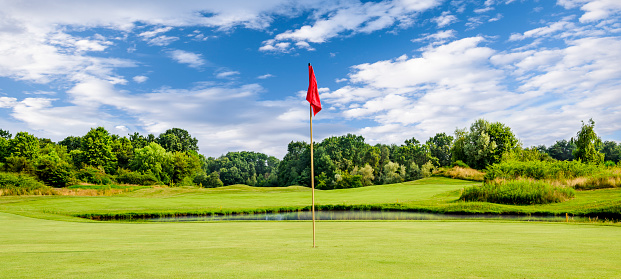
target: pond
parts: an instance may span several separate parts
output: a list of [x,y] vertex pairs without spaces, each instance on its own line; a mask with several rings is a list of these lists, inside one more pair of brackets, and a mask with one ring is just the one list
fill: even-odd
[[[317,221],[336,220],[463,220],[467,219],[498,220],[534,221],[565,222],[566,216],[539,216],[517,215],[477,214],[447,214],[393,211],[315,211]],[[312,216],[311,212],[305,211],[298,211],[294,212],[269,213],[249,214],[215,215],[199,216],[189,216],[161,217],[142,219],[142,221],[157,222],[180,222],[213,221],[279,221],[302,220],[312,220]],[[589,221],[588,217],[569,216],[570,221]]]

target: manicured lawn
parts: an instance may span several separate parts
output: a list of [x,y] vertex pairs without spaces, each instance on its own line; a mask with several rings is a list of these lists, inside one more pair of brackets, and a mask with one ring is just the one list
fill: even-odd
[[224,278],[252,277],[273,278],[471,278],[489,277],[496,278],[621,278],[621,229],[617,226],[556,223],[414,221],[404,222],[318,222],[317,227],[317,248],[311,248],[311,222],[231,222],[209,223],[138,223],[66,222],[31,218],[0,212],[0,277],[7,278],[33,277],[38,278]]

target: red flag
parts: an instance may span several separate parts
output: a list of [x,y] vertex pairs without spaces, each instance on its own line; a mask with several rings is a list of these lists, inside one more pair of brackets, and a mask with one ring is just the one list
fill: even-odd
[[309,66],[309,86],[308,88],[306,100],[309,102],[313,109],[314,115],[315,115],[322,109],[318,92],[317,84],[313,69],[309,62],[308,68]]

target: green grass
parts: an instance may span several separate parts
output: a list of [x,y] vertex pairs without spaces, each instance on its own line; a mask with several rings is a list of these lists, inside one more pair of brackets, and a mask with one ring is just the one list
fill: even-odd
[[621,231],[619,227],[587,224],[501,222],[437,222],[433,221],[387,222],[317,222],[317,248],[311,248],[311,222],[231,222],[209,223],[85,223],[45,220],[0,213],[0,258],[0,277],[9,278],[432,278],[436,277],[451,278],[617,278],[621,276]]
[[[41,218],[69,220],[73,216],[99,215],[107,216],[165,215],[246,212],[258,212],[282,210],[295,210],[309,207],[311,198],[310,189],[298,186],[282,188],[264,188],[235,185],[219,188],[210,189],[186,187],[160,188],[146,188],[112,196],[40,196],[0,197],[0,211]],[[322,191],[316,189],[316,201],[318,208],[326,210],[331,208],[350,209],[408,210],[413,211],[448,213],[540,214],[547,215],[597,215],[601,218],[619,218],[621,214],[621,188],[606,189],[587,191],[577,191],[573,199],[559,203],[539,205],[507,205],[484,202],[468,202],[458,201],[463,188],[478,185],[482,183],[438,177],[433,177],[416,181],[389,185],[372,186],[360,188]]]

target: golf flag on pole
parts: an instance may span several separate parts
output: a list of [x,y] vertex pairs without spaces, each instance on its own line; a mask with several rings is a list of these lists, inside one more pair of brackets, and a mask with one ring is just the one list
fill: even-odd
[[306,100],[309,102],[313,109],[314,115],[315,115],[322,109],[318,92],[317,84],[313,69],[310,63],[308,64],[309,72],[309,87],[308,87]]

